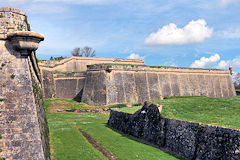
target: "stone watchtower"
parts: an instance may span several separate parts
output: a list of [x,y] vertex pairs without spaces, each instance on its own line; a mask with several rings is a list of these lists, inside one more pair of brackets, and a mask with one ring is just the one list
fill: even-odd
[[42,87],[39,69],[36,60],[35,51],[38,47],[38,43],[44,39],[43,35],[30,31],[30,29],[25,12],[20,11],[16,9],[1,7],[0,10],[0,159],[8,159],[41,160],[50,159],[49,153],[48,130],[45,114],[43,107],[42,92]]

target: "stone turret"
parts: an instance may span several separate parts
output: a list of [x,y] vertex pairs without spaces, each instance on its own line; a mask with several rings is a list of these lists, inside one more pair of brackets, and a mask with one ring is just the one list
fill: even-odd
[[40,74],[35,54],[38,47],[38,43],[44,39],[43,35],[30,31],[29,25],[27,21],[27,17],[25,13],[16,9],[10,8],[0,8],[0,151],[0,159],[30,159],[45,160],[50,159],[49,151],[48,128],[44,110],[43,108],[42,89]]
[[5,34],[10,32],[19,31],[29,31],[30,29],[30,25],[28,23],[26,13],[17,9],[5,7],[0,7],[0,34]]

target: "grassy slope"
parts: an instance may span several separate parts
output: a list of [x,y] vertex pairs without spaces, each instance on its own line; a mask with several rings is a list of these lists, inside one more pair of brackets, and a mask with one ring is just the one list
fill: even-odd
[[[240,96],[235,96],[237,97],[220,98],[198,97],[174,97],[167,99],[155,101],[152,102],[156,103],[161,104],[163,105],[162,116],[166,117],[171,118],[190,121],[197,122],[201,122],[206,124],[210,124],[227,127],[240,129]],[[124,108],[118,110],[122,111],[125,111],[131,113],[135,112],[140,107],[135,107],[137,108],[129,108],[131,109]]]
[[[165,160],[174,160],[179,158],[170,155],[156,148],[142,143],[135,140],[133,137],[124,135],[114,131],[106,126],[108,115],[86,114],[87,115],[72,113],[47,113],[47,117],[50,131],[51,146],[53,147],[54,151],[53,155],[55,159],[62,160],[92,160],[105,159],[102,155],[90,145],[77,129],[80,128],[82,129],[90,135],[103,146],[112,152],[116,156],[121,160],[143,160],[147,159],[156,160],[160,159]],[[60,100],[55,99],[51,100],[50,99],[45,101],[45,108],[48,109],[51,105],[52,102],[56,102]],[[69,106],[72,104],[68,104]]]

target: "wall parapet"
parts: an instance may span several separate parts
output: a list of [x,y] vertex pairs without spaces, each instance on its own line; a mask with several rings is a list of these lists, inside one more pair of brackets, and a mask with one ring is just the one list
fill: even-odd
[[[57,67],[65,64],[72,61],[77,61],[81,63],[86,63],[86,65],[100,63],[114,63],[129,64],[144,65],[144,60],[137,60],[127,59],[109,58],[105,58],[87,57],[83,57],[74,56],[60,60],[49,60],[39,61],[39,65],[40,67],[49,68],[49,69]],[[87,67],[85,67],[85,72],[87,69]],[[61,71],[66,71],[64,70],[58,70]],[[83,70],[79,70],[77,71],[81,71]],[[67,70],[70,71],[72,70]]]
[[18,14],[25,15],[26,17],[26,12],[13,8],[7,7],[0,7],[0,12],[9,12]]
[[204,125],[204,124],[178,120],[161,117],[157,107],[154,105],[149,105],[151,106],[144,105],[142,109],[139,110],[133,114],[125,113],[112,110],[108,122],[108,126],[115,129],[143,140],[154,145],[158,147],[166,150],[177,155],[190,160],[207,159],[217,159],[221,160],[230,159],[240,159],[240,130],[232,129],[209,125]]
[[111,63],[113,64],[100,64],[88,65],[87,71],[102,71],[104,70],[110,72],[114,70],[115,71],[138,71],[157,72],[168,72],[187,73],[197,73],[222,74],[229,74],[230,76],[230,72],[229,70],[213,69],[192,68],[177,67],[161,66],[151,66],[143,65],[125,64],[115,64]]

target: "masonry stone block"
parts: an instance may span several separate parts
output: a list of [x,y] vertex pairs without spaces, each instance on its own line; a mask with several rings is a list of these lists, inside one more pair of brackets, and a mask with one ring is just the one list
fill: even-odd
[[135,78],[136,92],[137,90],[138,102],[139,102],[143,103],[144,101],[149,100],[149,93],[147,81],[147,77],[146,72],[141,73],[137,72],[135,73],[134,74]]
[[158,74],[154,73],[147,73],[148,80],[149,92],[151,101],[152,100],[157,100],[161,98],[160,94],[161,95],[160,91],[161,91],[159,86],[160,86],[158,79]]
[[164,73],[166,74],[159,74],[158,77],[159,75],[159,80],[160,84],[162,91],[161,89],[162,96],[172,96],[170,82],[170,78],[168,73]]
[[77,80],[78,79],[57,79],[55,80],[56,88],[56,98],[72,98],[76,96]]
[[134,78],[134,73],[130,72],[124,72],[122,73],[123,77],[123,82],[125,93],[126,98],[126,102],[137,102],[138,100],[137,95]]

